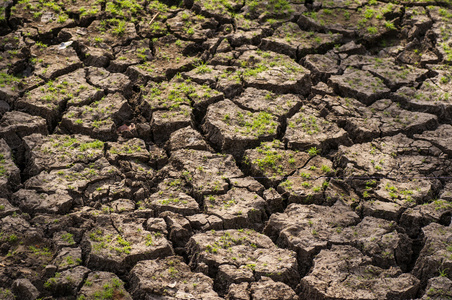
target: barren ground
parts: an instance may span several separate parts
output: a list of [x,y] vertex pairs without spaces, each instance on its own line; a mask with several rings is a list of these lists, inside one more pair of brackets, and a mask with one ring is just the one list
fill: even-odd
[[233,300],[310,299],[452,299],[452,2],[448,0],[264,0],[114,0],[0,0],[0,299],[163,299],[228,299]]

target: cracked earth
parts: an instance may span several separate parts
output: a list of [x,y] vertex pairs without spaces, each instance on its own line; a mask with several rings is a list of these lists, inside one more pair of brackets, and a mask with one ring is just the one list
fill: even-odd
[[452,2],[448,0],[310,0],[114,0],[0,0],[0,299],[139,299],[226,299],[230,300],[363,299],[452,299]]

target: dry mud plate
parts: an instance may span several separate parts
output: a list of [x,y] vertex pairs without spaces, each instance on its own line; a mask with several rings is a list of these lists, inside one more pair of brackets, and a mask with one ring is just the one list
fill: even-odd
[[452,299],[452,0],[117,0],[0,0],[0,299],[83,300],[105,299],[214,300]]

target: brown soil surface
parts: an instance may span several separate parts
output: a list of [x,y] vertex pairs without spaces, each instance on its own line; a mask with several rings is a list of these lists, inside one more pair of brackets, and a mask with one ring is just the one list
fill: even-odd
[[110,299],[300,300],[355,299],[452,299],[452,0],[113,0],[1,0],[0,5],[0,299],[62,299],[69,300]]

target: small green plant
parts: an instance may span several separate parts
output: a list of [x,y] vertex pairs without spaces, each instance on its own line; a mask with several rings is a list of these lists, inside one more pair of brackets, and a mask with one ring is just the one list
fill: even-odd
[[189,35],[193,35],[195,33],[194,28],[190,28],[187,30],[187,34]]
[[90,286],[91,286],[94,284],[88,279],[85,280],[85,285],[89,287]]
[[446,268],[440,268],[439,270],[438,268],[439,276],[442,277],[447,277],[448,275],[448,269]]
[[378,29],[376,27],[370,26],[371,27],[367,27],[367,31],[368,33],[373,35],[378,33]]
[[328,166],[324,165],[322,165],[321,170],[326,173],[330,172],[331,170],[332,169]]
[[391,30],[395,30],[396,29],[395,25],[391,22],[387,21],[386,20],[385,25],[386,28]]
[[18,239],[17,235],[13,234],[12,234],[8,237],[8,241],[13,243],[17,241]]
[[196,73],[200,74],[211,73],[213,71],[212,68],[211,68],[204,63],[200,63],[196,69]]
[[318,155],[321,151],[322,150],[315,148],[317,147],[312,147],[308,150],[308,154],[312,157]]
[[320,192],[321,191],[321,187],[314,187],[313,190],[315,192]]
[[112,28],[112,32],[117,35],[120,36],[121,36],[125,33],[126,23],[127,22],[123,21],[117,20],[117,24],[116,26]]
[[68,16],[64,14],[62,15],[60,15],[57,20],[58,23],[62,23],[66,22],[66,21],[68,18]]
[[55,279],[54,277],[49,279],[44,283],[44,287],[47,289],[51,288],[52,286],[52,285],[56,284],[56,277]]
[[38,41],[34,44],[40,48],[47,48],[48,46],[40,41]]
[[73,234],[69,233],[66,233],[61,236],[63,240],[72,245],[76,243],[75,242],[73,238]]
[[153,240],[151,235],[149,234],[147,234],[146,237],[146,243],[145,241],[146,246],[152,246],[153,244]]

